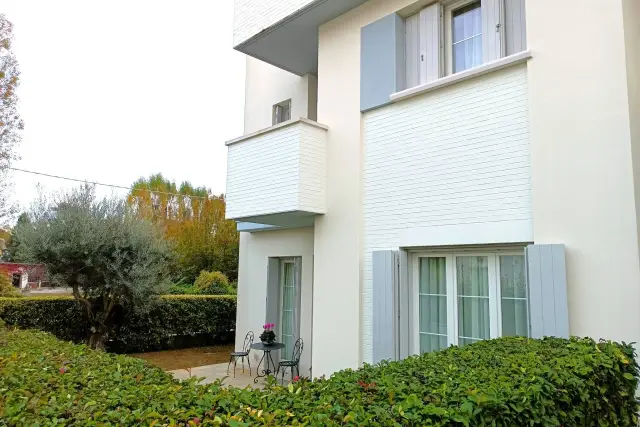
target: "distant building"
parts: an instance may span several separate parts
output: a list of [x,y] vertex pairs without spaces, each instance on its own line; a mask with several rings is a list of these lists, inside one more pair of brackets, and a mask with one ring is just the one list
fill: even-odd
[[21,289],[35,289],[49,285],[45,277],[45,266],[38,264],[8,263],[0,263],[0,274],[7,274],[11,280],[14,287]]

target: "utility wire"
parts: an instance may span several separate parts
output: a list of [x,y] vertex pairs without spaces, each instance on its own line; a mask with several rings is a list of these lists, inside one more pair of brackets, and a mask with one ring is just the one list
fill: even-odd
[[95,182],[79,179],[33,171],[11,167],[7,168],[14,171],[42,176],[76,182],[87,183],[99,186],[103,186],[108,187],[119,189],[124,189],[130,191],[148,191],[152,193],[168,195],[201,199],[208,199],[208,197],[199,196],[191,195],[187,195],[176,193],[152,190],[150,189],[127,187],[118,185]]

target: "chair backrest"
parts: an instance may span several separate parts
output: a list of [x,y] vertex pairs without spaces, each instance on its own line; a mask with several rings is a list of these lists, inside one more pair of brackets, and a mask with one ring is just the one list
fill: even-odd
[[242,352],[249,352],[253,343],[254,339],[254,335],[253,331],[249,331],[246,335],[244,341],[243,348]]
[[295,342],[293,350],[292,361],[299,362],[303,349],[303,342],[302,338],[300,338]]

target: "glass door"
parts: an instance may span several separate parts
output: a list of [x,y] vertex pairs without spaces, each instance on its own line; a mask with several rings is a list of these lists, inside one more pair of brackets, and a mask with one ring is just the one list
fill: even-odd
[[431,352],[446,348],[448,344],[448,329],[447,270],[447,261],[445,257],[419,258],[419,294],[418,298],[419,312],[419,353]]
[[457,285],[458,336],[457,341],[460,346],[491,338],[490,297],[490,287],[489,256],[456,256],[456,272],[455,277]]
[[295,341],[295,333],[296,329],[295,324],[295,304],[297,296],[296,278],[295,269],[295,264],[293,260],[282,260],[281,267],[280,283],[281,287],[280,292],[281,297],[280,312],[280,322],[279,326],[280,334],[280,341],[285,345],[280,354],[281,359],[290,359],[292,356],[293,348]]

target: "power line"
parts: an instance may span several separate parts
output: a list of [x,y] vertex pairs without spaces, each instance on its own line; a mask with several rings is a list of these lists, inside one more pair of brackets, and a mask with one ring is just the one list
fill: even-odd
[[84,183],[88,183],[94,185],[126,190],[131,191],[148,191],[152,193],[176,196],[193,198],[200,199],[208,199],[208,197],[199,196],[191,195],[187,195],[176,193],[160,191],[149,189],[140,188],[128,187],[112,184],[108,184],[97,182],[93,182],[85,180],[74,178],[67,177],[45,173],[16,168],[10,166],[8,169],[19,172],[42,176],[76,182]]

